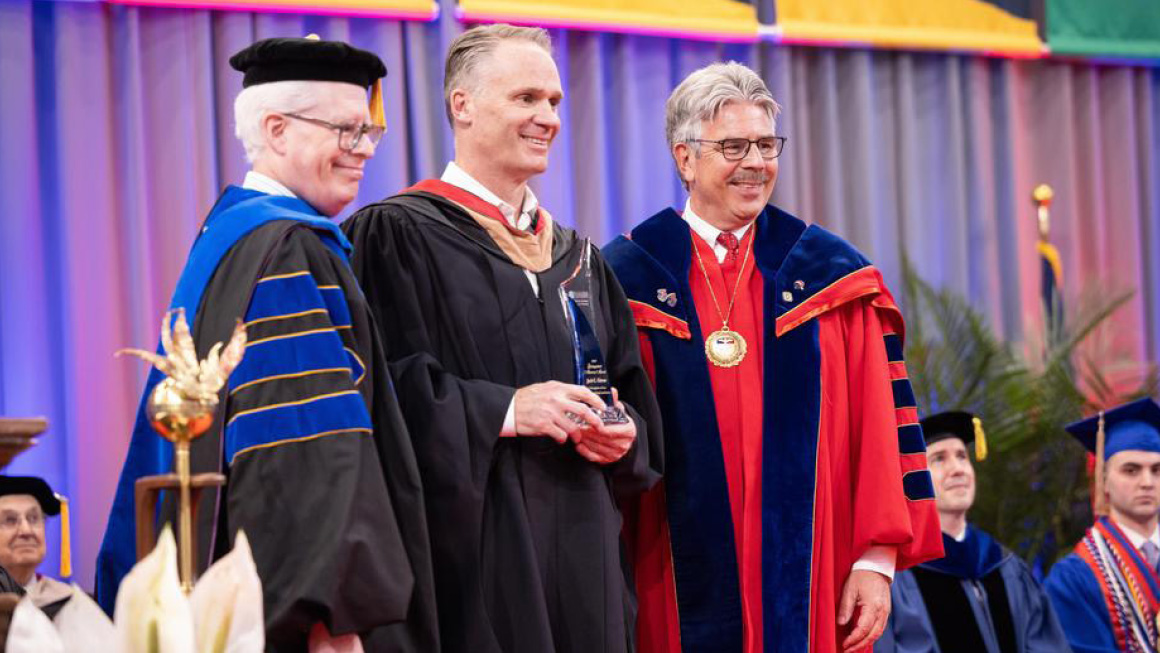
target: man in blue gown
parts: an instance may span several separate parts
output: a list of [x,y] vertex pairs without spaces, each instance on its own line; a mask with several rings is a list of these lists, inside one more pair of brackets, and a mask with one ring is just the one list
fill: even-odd
[[874,648],[875,653],[1066,653],[1070,650],[1052,606],[1023,561],[998,543],[990,535],[967,522],[967,513],[975,500],[975,474],[966,446],[976,443],[976,458],[985,458],[985,442],[981,422],[970,413],[955,411],[932,415],[921,421],[926,442],[929,467],[936,491],[936,505],[940,519],[945,557],[897,574],[891,592],[893,608],[888,627]]
[[1045,585],[1075,653],[1157,652],[1157,615],[1160,610],[1160,581],[1157,576],[1157,560],[1160,556],[1160,405],[1146,397],[1069,426],[1067,430],[1098,458],[1095,488],[1100,489],[1094,500],[1097,519],[1073,551],[1051,569]]
[[[248,337],[244,357],[222,390],[212,429],[193,443],[191,454],[194,471],[222,471],[229,478],[223,492],[201,498],[196,563],[202,569],[230,548],[237,531],[245,530],[263,587],[267,651],[305,653],[309,641],[337,639],[336,646],[362,646],[365,651],[438,651],[424,503],[415,457],[366,301],[349,267],[350,244],[330,219],[355,197],[366,164],[384,130],[380,93],[367,94],[387,72],[378,56],[340,42],[305,37],[260,40],[229,60],[245,77],[235,103],[236,131],[253,166],[241,186],[227,186],[207,217],[174,292],[171,308],[185,311],[200,358],[217,342],[227,340],[239,320],[245,323]],[[110,610],[121,579],[134,562],[133,484],[138,477],[169,471],[173,457],[167,443],[151,431],[143,403],[161,377],[155,370],[149,377],[98,562],[97,592],[103,606]],[[172,501],[160,509],[160,521],[172,521]]]

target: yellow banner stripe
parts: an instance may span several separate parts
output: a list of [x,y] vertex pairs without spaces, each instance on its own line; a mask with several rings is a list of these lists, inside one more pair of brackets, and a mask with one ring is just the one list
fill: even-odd
[[539,24],[598,28],[602,27],[655,32],[677,32],[713,34],[757,40],[758,26],[755,7],[746,3],[729,0],[627,0],[620,2],[585,0],[556,0],[551,3],[544,3],[540,0],[460,0],[459,7],[464,17],[469,20],[532,22]]
[[890,47],[998,51],[1036,55],[1045,52],[1045,45],[1039,38],[1035,21],[1017,16],[983,0],[942,0],[935,2],[920,0],[829,0],[823,3],[812,0],[777,0],[778,27],[786,40],[850,41]]

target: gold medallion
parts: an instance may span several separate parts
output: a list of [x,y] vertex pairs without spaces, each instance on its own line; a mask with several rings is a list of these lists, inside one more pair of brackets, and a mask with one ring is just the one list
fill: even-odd
[[705,349],[708,359],[715,365],[721,367],[734,367],[742,361],[747,351],[747,343],[740,333],[728,329],[727,325],[723,325],[722,329],[712,332],[705,341]]
[[721,328],[711,333],[705,341],[705,350],[707,358],[713,365],[726,368],[737,366],[743,359],[747,350],[747,343],[740,333],[729,329],[728,320],[731,315],[752,249],[753,240],[749,239],[746,254],[742,262],[727,310],[722,313],[710,279],[705,267],[698,247],[694,244],[694,251],[716,310],[722,322]]

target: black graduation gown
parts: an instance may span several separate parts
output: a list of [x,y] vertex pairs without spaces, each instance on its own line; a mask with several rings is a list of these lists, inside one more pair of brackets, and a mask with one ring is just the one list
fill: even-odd
[[[191,464],[196,471],[222,469],[229,476],[223,502],[201,504],[200,523],[202,566],[230,549],[238,528],[246,531],[263,586],[268,651],[306,651],[306,634],[315,622],[324,621],[333,633],[360,632],[366,651],[433,651],[438,649],[430,560],[418,469],[367,306],[347,265],[309,227],[290,221],[276,221],[256,229],[234,245],[222,260],[207,287],[193,329],[199,355],[204,357],[213,343],[227,340],[239,316],[252,320],[256,310],[290,316],[247,325],[248,349],[218,410],[212,431],[194,442]],[[287,438],[288,422],[246,426],[239,414],[252,418],[274,413],[265,409],[310,397],[348,392],[355,389],[369,411],[374,432],[333,433],[314,438]],[[354,370],[273,379],[239,388],[247,365],[308,368],[306,357],[326,352],[326,347],[285,336],[335,327]],[[307,270],[317,291],[261,295],[257,287]],[[298,416],[308,422],[324,410],[317,401]],[[320,297],[326,309],[300,312],[301,304]],[[222,426],[232,423],[244,429],[222,443]],[[173,517],[173,505],[168,503],[162,508],[162,521]]]
[[638,494],[658,480],[661,465],[659,414],[640,357],[633,319],[622,290],[600,255],[593,255],[597,328],[610,376],[637,427],[637,442],[623,459],[607,467],[583,459],[570,443],[561,446],[548,437],[498,437],[516,388],[549,380],[575,382],[570,335],[557,289],[576,267],[581,242],[572,230],[554,224],[553,266],[537,275],[540,291],[538,299],[523,269],[514,264],[475,220],[457,205],[433,193],[409,192],[363,208],[342,226],[354,245],[352,266],[367,296],[379,327],[423,476],[432,544],[442,644],[447,651],[526,653],[630,651],[635,608],[622,565],[616,498]]

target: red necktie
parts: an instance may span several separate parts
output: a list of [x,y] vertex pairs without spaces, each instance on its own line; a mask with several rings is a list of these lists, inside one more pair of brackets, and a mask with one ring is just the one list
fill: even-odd
[[740,244],[738,239],[734,234],[727,232],[721,232],[717,238],[717,243],[726,248],[727,251],[725,261],[726,262],[735,264],[738,259]]

